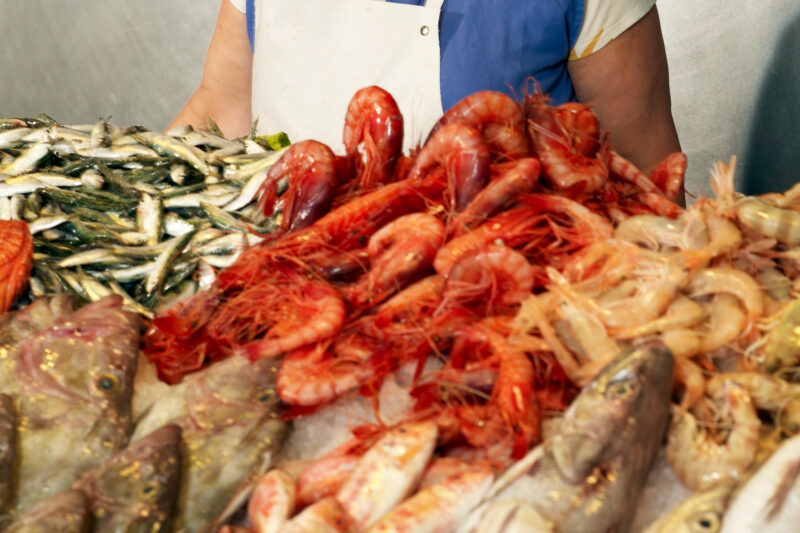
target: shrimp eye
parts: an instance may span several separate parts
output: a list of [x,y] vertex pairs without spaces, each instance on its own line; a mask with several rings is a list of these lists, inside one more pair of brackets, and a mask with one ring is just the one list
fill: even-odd
[[788,428],[791,434],[793,435],[797,433],[800,429],[800,425],[796,422],[793,422],[789,424]]
[[118,378],[111,374],[102,374],[97,381],[97,387],[101,390],[106,392],[110,392],[116,389],[119,383]]
[[276,391],[273,389],[267,389],[260,394],[257,401],[264,403],[272,401],[276,398]]
[[142,497],[152,497],[158,494],[160,488],[160,484],[156,481],[152,481],[147,483],[140,489],[140,493]]
[[719,517],[717,514],[711,511],[708,511],[698,515],[692,525],[692,531],[700,533],[713,533],[719,531],[721,525]]
[[619,382],[611,383],[608,388],[607,395],[608,396],[615,399],[626,399],[632,397],[637,391],[637,382],[630,380],[624,380]]

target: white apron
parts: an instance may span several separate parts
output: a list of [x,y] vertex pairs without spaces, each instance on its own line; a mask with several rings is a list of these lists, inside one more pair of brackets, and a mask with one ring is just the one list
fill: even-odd
[[377,85],[388,91],[397,101],[404,119],[404,146],[406,150],[423,140],[442,113],[440,86],[440,60],[438,24],[443,0],[428,0],[424,7],[369,0],[261,0],[257,2],[252,88],[252,112],[260,133],[286,132],[292,142],[313,139],[326,143],[337,154],[344,154],[342,135],[347,107],[356,90],[371,85]]

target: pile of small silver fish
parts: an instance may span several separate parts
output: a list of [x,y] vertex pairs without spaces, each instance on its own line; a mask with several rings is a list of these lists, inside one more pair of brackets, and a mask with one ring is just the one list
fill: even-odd
[[207,283],[214,269],[231,265],[245,246],[261,241],[259,234],[271,231],[275,222],[256,215],[255,198],[269,168],[280,156],[289,139],[283,134],[227,140],[211,124],[208,130],[178,128],[161,135],[137,126],[121,128],[102,120],[93,125],[63,126],[44,114],[34,119],[0,119],[0,220],[19,219],[27,221],[35,242],[35,267],[30,288],[33,298],[65,291],[85,301],[95,301],[113,292],[123,297],[127,307],[151,318],[158,302],[169,302],[171,296],[192,294],[199,282],[192,277],[199,270],[200,283]]
[[0,385],[0,504],[3,511],[1,529],[18,533],[33,531],[187,531],[211,531],[239,506],[257,477],[269,467],[286,434],[287,424],[279,420],[273,373],[266,362],[254,367],[245,359],[233,358],[155,396],[149,388],[136,389],[141,317],[123,308],[120,295],[110,295],[74,311],[74,296],[62,294],[38,299],[24,309],[4,315],[0,327],[0,353],[3,381]]

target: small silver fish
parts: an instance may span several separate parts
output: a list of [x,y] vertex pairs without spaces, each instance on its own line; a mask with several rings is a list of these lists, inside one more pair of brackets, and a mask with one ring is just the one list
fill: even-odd
[[648,473],[667,428],[674,359],[670,351],[659,341],[648,341],[636,348],[623,352],[586,385],[565,414],[556,433],[503,474],[489,493],[491,497],[476,510],[459,531],[489,531],[481,523],[480,518],[493,503],[509,499],[518,499],[530,503],[542,517],[553,524],[555,533],[571,533],[612,531],[623,533],[629,530],[637,502]]
[[54,325],[20,344],[16,376],[20,383],[18,399],[19,483],[16,506],[18,511],[23,511],[66,488],[86,472],[125,446],[132,429],[131,416],[132,385],[139,351],[140,321],[138,315],[122,310],[122,297],[113,294],[58,319]]
[[172,531],[175,507],[178,498],[181,470],[181,429],[174,425],[166,425],[137,441],[85,474],[73,487],[83,490],[89,496],[93,522],[93,531],[115,533],[153,533]]
[[4,533],[88,533],[90,529],[90,522],[89,501],[84,491],[76,489],[68,489],[37,505],[20,517],[7,529]]
[[153,404],[137,425],[132,440],[136,439],[167,423],[177,424],[183,429],[183,473],[175,529],[188,532],[213,531],[242,504],[259,477],[268,468],[281,445],[287,431],[287,425],[278,419],[278,398],[275,388],[276,360],[264,359],[252,363],[244,357],[234,356],[187,377]]

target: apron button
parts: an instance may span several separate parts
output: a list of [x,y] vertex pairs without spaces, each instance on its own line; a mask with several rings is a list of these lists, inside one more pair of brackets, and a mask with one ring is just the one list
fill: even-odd
[[427,36],[429,33],[429,28],[427,25],[423,25],[420,29],[420,34],[423,36]]

